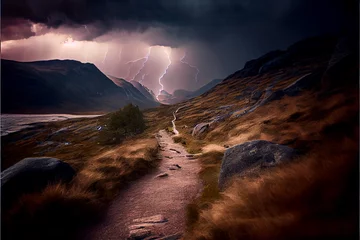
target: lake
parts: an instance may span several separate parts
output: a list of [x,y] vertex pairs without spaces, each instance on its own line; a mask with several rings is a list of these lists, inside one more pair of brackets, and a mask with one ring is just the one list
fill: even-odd
[[31,126],[31,124],[43,122],[47,122],[60,121],[69,119],[80,118],[91,118],[96,117],[102,115],[82,115],[60,114],[1,114],[1,136],[4,136],[10,133],[18,131],[26,128]]

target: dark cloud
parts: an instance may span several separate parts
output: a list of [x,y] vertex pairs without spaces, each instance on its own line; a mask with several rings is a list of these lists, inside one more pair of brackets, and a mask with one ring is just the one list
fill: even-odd
[[188,0],[178,1],[156,0],[52,0],[2,0],[2,18],[7,19],[26,19],[36,23],[43,23],[50,27],[57,28],[63,25],[72,26],[76,25],[97,24],[99,29],[97,35],[113,29],[118,29],[130,31],[143,31],[151,27],[162,27],[169,31],[169,34],[178,37],[184,36],[188,37],[202,37],[210,40],[224,33],[234,31],[239,27],[254,22],[277,22],[296,25],[299,31],[304,31],[308,28],[320,30],[326,25],[326,29],[332,28],[334,20],[341,24],[340,17],[347,15],[342,12],[347,1],[333,0],[246,0]]
[[35,35],[35,32],[33,31],[31,22],[29,20],[19,19],[4,19],[3,21],[2,19],[1,37],[2,41],[11,40],[16,40],[21,39],[28,38]]
[[[276,49],[283,49],[294,42],[307,37],[328,33],[337,33],[342,30],[353,31],[358,31],[358,18],[359,0],[353,0],[175,0],[2,0],[2,41],[25,38],[50,32],[71,35],[74,40],[93,40],[100,43],[114,43],[115,49],[110,49],[107,61],[111,62],[108,67],[102,63],[106,48],[103,49],[98,65],[102,70],[116,73],[120,76],[126,75],[127,70],[126,66],[118,67],[116,55],[118,51],[117,47],[137,41],[143,43],[146,52],[146,45],[161,45],[182,48],[188,52],[187,60],[200,69],[199,82],[196,87],[191,81],[194,73],[191,68],[184,72],[185,66],[180,65],[170,67],[169,74],[164,77],[164,83],[168,90],[180,87],[192,89],[215,78],[225,77],[243,66],[246,61],[260,56],[268,51]],[[55,46],[49,45],[47,50],[43,44],[26,55],[21,47],[16,51],[25,59],[32,55],[36,55],[40,59],[47,59],[46,57],[59,57],[52,54]],[[154,76],[147,76],[147,80],[156,84],[164,66],[160,64],[159,69]],[[123,53],[134,57],[134,47],[125,47]],[[31,23],[36,23],[45,27],[40,31],[34,31]],[[7,57],[15,55],[8,50]],[[150,58],[149,63],[157,62]],[[184,75],[175,74],[180,72]]]

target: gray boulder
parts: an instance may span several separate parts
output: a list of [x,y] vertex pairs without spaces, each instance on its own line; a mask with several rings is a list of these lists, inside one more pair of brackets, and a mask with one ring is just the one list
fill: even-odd
[[243,176],[251,170],[261,169],[262,168],[271,167],[283,162],[289,161],[294,158],[297,154],[296,150],[289,147],[262,140],[256,140],[237,145],[226,150],[222,162],[219,179],[219,187],[222,191],[225,187],[227,182],[235,175],[239,176]]
[[203,133],[210,127],[210,123],[200,123],[198,124],[194,127],[192,132],[192,136],[198,136]]
[[254,91],[251,95],[251,100],[258,101],[261,97],[263,93],[261,92],[263,91]]
[[17,199],[20,195],[27,193],[38,192],[44,189],[48,184],[52,184],[60,182],[66,183],[72,180],[76,173],[74,169],[70,165],[55,158],[45,157],[39,158],[26,158],[5,170],[1,174],[1,197],[3,205],[7,206]]

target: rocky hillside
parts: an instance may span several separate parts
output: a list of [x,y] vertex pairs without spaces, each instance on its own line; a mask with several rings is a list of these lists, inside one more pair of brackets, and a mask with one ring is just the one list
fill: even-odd
[[[179,108],[176,124],[180,134],[175,140],[185,145],[191,153],[203,153],[201,177],[207,187],[202,194],[189,208],[191,225],[185,239],[236,239],[240,235],[245,239],[294,239],[329,239],[333,237],[337,239],[350,239],[358,234],[357,215],[352,212],[358,206],[357,197],[359,189],[356,181],[358,174],[354,169],[358,169],[359,97],[358,74],[359,70],[357,38],[327,36],[323,36],[305,40],[297,43],[285,50],[272,52],[246,63],[243,69],[234,73],[206,94],[168,108],[147,112],[151,116],[174,111]],[[224,157],[220,158],[206,156],[216,156],[225,152]]]
[[158,105],[155,101],[149,99],[145,96],[129,83],[118,86],[107,77],[93,64],[84,64],[77,61],[67,60],[57,60],[33,62],[20,62],[5,60],[1,60],[2,74],[1,72],[2,84],[1,94],[2,100],[2,113],[73,113],[96,112],[104,112],[113,111],[129,103],[133,103],[143,108],[154,107]]
[[147,87],[136,81],[130,81],[131,84],[135,87],[146,97],[150,100],[155,101],[157,101],[155,94],[149,89]]

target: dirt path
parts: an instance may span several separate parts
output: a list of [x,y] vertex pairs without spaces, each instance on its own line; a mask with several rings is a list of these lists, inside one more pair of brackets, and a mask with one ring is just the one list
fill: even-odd
[[[164,236],[176,235],[180,236],[185,227],[185,217],[187,204],[199,193],[201,186],[198,176],[200,168],[196,159],[191,155],[187,153],[183,146],[174,143],[171,137],[165,130],[161,130],[157,136],[161,148],[158,156],[162,159],[158,169],[133,183],[118,196],[110,207],[107,218],[104,222],[91,232],[91,239],[96,240],[113,240],[126,239],[131,235],[137,239],[160,239]],[[145,238],[152,236],[156,238]],[[175,237],[170,239],[180,239]]]
[[174,119],[170,122],[172,122],[173,130],[173,131],[176,136],[180,134],[179,133],[177,129],[176,130],[176,126],[175,121],[177,120],[176,113],[181,109],[185,107],[186,106],[181,106],[183,107],[179,107],[174,113],[173,111],[173,115]]

